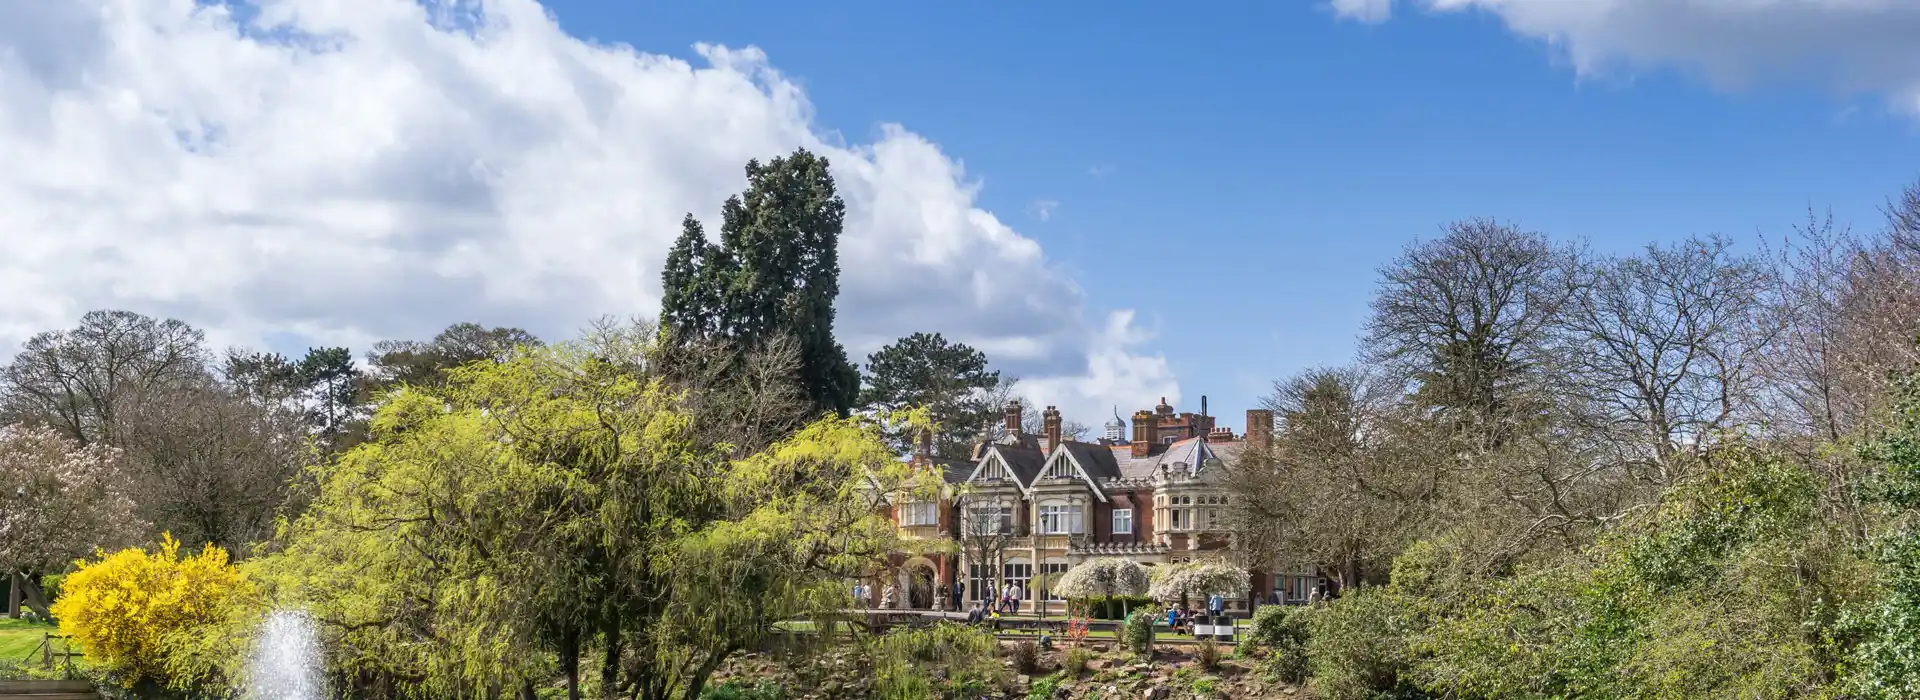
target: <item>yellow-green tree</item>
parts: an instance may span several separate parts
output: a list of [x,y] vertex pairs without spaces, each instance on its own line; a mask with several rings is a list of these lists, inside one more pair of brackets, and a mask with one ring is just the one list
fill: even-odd
[[879,497],[898,490],[906,474],[872,426],[853,419],[825,419],[756,455],[729,461],[728,446],[700,446],[680,396],[647,372],[648,362],[564,344],[454,370],[440,389],[398,391],[374,414],[371,439],[324,470],[313,508],[285,532],[283,549],[260,565],[281,604],[302,606],[322,621],[334,649],[336,670],[362,684],[367,694],[484,697],[526,693],[549,678],[564,678],[571,698],[596,685],[602,698],[694,698],[718,664],[771,631],[774,623],[839,605],[842,583],[893,547],[893,528],[879,513]]

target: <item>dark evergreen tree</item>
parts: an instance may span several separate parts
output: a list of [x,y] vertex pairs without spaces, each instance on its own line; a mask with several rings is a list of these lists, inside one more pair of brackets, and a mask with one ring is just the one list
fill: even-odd
[[361,401],[361,372],[355,365],[350,351],[346,347],[311,348],[297,365],[298,376],[312,402],[311,422],[323,438],[332,439],[342,434],[357,416]]
[[[956,459],[968,457],[973,440],[987,431],[999,416],[999,407],[992,404],[992,392],[1001,382],[1000,372],[989,369],[985,354],[963,343],[951,343],[940,334],[914,333],[884,347],[869,356],[861,404],[874,410],[899,410],[927,406],[936,425],[933,448],[936,456]],[[915,436],[909,431],[886,435],[890,443],[905,453],[914,449]]]
[[764,164],[756,160],[747,163],[747,190],[725,201],[719,245],[707,243],[701,226],[689,216],[663,268],[662,325],[676,344],[719,341],[736,353],[751,353],[777,338],[790,337],[800,346],[799,379],[809,401],[819,410],[847,415],[859,392],[859,374],[833,336],[834,304],[838,291],[837,243],[843,227],[845,203],[837,196],[827,161],[803,149]]

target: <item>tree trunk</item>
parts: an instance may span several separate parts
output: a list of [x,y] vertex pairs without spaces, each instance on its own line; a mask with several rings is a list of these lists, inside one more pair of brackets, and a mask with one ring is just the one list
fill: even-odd
[[580,635],[577,630],[568,633],[562,645],[560,662],[566,679],[567,694],[568,700],[580,700],[580,685],[579,666],[581,651],[580,646]]
[[603,626],[603,634],[605,647],[601,672],[602,697],[606,700],[613,700],[618,694],[620,671],[620,661],[622,653],[622,630],[619,622],[616,618]]

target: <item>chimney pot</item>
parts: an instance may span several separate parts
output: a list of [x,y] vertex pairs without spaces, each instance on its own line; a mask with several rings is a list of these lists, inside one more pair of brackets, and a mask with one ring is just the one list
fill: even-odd
[[1043,413],[1043,421],[1046,443],[1046,450],[1049,455],[1056,449],[1061,442],[1062,426],[1062,417],[1056,407],[1049,405]]

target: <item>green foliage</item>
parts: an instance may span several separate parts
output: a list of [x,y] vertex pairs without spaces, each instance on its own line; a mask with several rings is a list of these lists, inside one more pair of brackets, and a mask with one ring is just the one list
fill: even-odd
[[1425,628],[1427,621],[1422,601],[1389,588],[1377,587],[1351,591],[1308,617],[1306,650],[1317,695],[1331,700],[1362,700],[1372,698],[1404,698],[1421,697],[1410,676],[1415,660],[1409,641],[1410,636]]
[[1128,617],[1121,630],[1121,643],[1136,655],[1145,656],[1151,654],[1154,634],[1154,625],[1159,616],[1155,610],[1148,608],[1135,611]]
[[1063,680],[1057,676],[1049,676],[1044,678],[1034,680],[1030,685],[1027,695],[1028,700],[1049,700],[1056,694]]
[[1305,679],[1308,669],[1306,649],[1309,636],[1309,620],[1316,608],[1267,605],[1259,608],[1255,613],[1251,632],[1239,648],[1252,651],[1260,659],[1263,672],[1277,680],[1289,683],[1298,683]]
[[1089,618],[1103,620],[1125,620],[1133,611],[1150,610],[1155,607],[1155,601],[1152,597],[1144,595],[1131,595],[1108,598],[1076,599],[1072,601],[1073,609],[1084,613]]
[[1887,531],[1872,543],[1870,555],[1879,566],[1877,581],[1882,591],[1877,601],[1846,617],[1846,628],[1862,638],[1850,660],[1849,689],[1860,697],[1881,700],[1920,697],[1920,373],[1911,373],[1900,380],[1901,399],[1893,428],[1878,439],[1862,446],[1861,455],[1881,469],[1864,490],[1871,501],[1887,509],[1892,520]]
[[834,302],[839,290],[837,246],[845,211],[825,159],[802,149],[762,165],[757,159],[746,164],[747,190],[725,201],[719,245],[708,242],[700,224],[689,215],[664,265],[661,328],[676,343],[723,340],[739,353],[750,353],[783,336],[799,342],[801,359],[798,373],[808,399],[818,410],[847,415],[859,392],[859,374],[833,336]]
[[1008,680],[998,657],[998,643],[989,631],[945,622],[929,628],[897,630],[880,637],[873,645],[875,693],[884,700],[971,700],[998,690]]
[[[968,458],[972,443],[997,420],[999,407],[992,405],[990,395],[1001,384],[1000,372],[989,370],[986,355],[962,343],[951,343],[938,333],[914,333],[869,355],[864,387],[858,403],[870,410],[899,411],[920,407],[928,408],[936,429],[932,446],[935,457],[961,459]],[[915,450],[916,435],[908,431],[889,432],[888,440],[901,454]]]
[[[641,699],[697,694],[712,671],[734,651],[758,643],[778,621],[804,617],[839,604],[840,583],[894,547],[892,529],[875,508],[875,495],[896,490],[905,473],[872,425],[841,419],[818,422],[764,451],[736,460],[697,445],[679,397],[637,364],[566,344],[522,350],[499,361],[468,364],[445,372],[445,385],[395,391],[371,419],[372,437],[323,470],[313,508],[286,528],[283,548],[259,562],[259,575],[278,603],[306,608],[323,621],[339,673],[396,695],[463,696],[559,677],[630,685]],[[579,667],[595,657],[608,659],[592,674]]]
[[784,700],[786,696],[783,689],[778,685],[768,680],[764,680],[751,684],[743,680],[734,679],[704,688],[699,696],[700,700]]
[[1063,670],[1068,678],[1077,678],[1084,673],[1093,657],[1093,653],[1086,648],[1076,647],[1067,651],[1063,659]]

